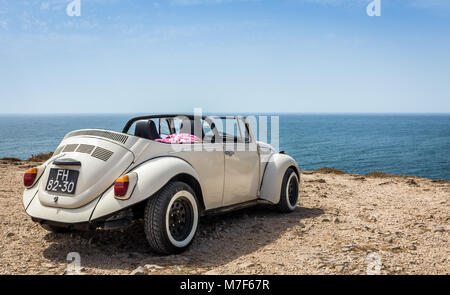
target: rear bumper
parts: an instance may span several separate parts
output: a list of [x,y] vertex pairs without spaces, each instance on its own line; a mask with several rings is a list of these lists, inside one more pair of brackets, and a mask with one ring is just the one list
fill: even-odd
[[77,223],[72,223],[74,224],[68,223],[56,222],[54,221],[41,219],[33,217],[31,217],[32,221],[36,222],[40,224],[46,224],[57,227],[71,229],[83,231],[88,231],[96,229],[98,227],[96,223],[87,222]]
[[[123,228],[133,223],[135,219],[141,218],[140,214],[136,214],[132,207],[136,207],[137,203],[129,207],[120,208],[108,214],[98,217],[94,213],[102,196],[97,197],[89,203],[79,208],[62,208],[47,206],[40,202],[37,189],[25,190],[23,197],[23,204],[26,212],[32,219],[32,220],[41,224],[46,224],[59,227],[83,230],[90,230],[98,228],[108,229],[110,230]],[[103,196],[104,199],[108,194],[104,193]],[[115,202],[120,202],[114,199]]]
[[111,230],[122,229],[127,227],[133,224],[134,219],[130,218],[125,218],[109,220],[98,220],[89,222],[73,223],[69,223],[59,222],[31,217],[32,221],[36,222],[40,224],[46,224],[57,227],[70,229],[71,230],[88,231],[92,231],[98,229],[98,228],[106,230]]
[[99,198],[97,198],[82,207],[73,209],[65,208],[50,207],[42,204],[36,194],[26,208],[26,213],[31,217],[37,220],[44,220],[52,222],[62,223],[67,224],[75,224],[89,222],[92,214],[98,202]]

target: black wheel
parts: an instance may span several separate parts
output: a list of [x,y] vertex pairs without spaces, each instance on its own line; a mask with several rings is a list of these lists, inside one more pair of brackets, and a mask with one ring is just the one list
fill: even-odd
[[170,182],[148,200],[145,210],[144,217],[144,228],[148,242],[153,251],[162,254],[173,254],[182,252],[190,245],[197,231],[199,216],[198,202],[194,192],[189,185],[182,182]]
[[47,224],[41,224],[41,227],[47,230],[48,231],[55,233],[66,233],[70,231],[70,229],[68,228],[55,226]]
[[280,196],[280,199],[277,205],[277,209],[281,212],[288,213],[294,211],[297,205],[299,197],[299,179],[296,172],[293,168],[288,168],[283,178]]

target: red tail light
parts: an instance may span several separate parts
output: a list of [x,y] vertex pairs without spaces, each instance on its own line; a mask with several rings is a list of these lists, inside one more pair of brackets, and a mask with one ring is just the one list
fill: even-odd
[[33,185],[33,184],[36,179],[37,173],[38,173],[38,169],[36,168],[32,168],[28,170],[27,170],[24,175],[24,185],[25,187],[29,187]]
[[116,181],[114,185],[114,195],[117,197],[124,197],[126,194],[128,190],[129,184],[129,177],[128,175],[124,175],[124,176],[119,177]]

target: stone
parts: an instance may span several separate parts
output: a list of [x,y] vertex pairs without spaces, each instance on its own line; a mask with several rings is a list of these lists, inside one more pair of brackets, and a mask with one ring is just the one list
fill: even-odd
[[418,183],[413,179],[409,179],[407,182],[407,184],[411,185],[418,186]]
[[164,269],[165,267],[154,264],[148,264],[143,267],[146,269]]
[[55,268],[56,266],[50,263],[44,263],[40,265],[44,266],[43,267],[51,269],[49,268]]
[[446,230],[442,227],[434,227],[433,232],[443,232]]
[[251,262],[247,262],[249,263],[244,263],[240,265],[241,267],[248,268],[254,266],[255,264]]
[[141,266],[138,267],[129,274],[131,275],[144,275],[146,274],[145,269]]

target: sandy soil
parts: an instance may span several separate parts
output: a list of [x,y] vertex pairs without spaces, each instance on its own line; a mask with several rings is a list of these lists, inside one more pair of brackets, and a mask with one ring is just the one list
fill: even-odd
[[381,274],[450,274],[450,182],[429,180],[421,178],[384,176],[376,174],[371,177],[358,175],[311,172],[302,172],[301,198],[297,210],[290,214],[279,214],[263,206],[203,219],[196,238],[189,250],[181,255],[161,257],[150,252],[140,222],[125,230],[112,232],[76,232],[65,234],[50,233],[31,221],[24,211],[21,201],[23,171],[28,167],[33,167],[35,163],[0,160],[0,223],[0,274],[63,274],[67,266],[66,256],[70,252],[80,252],[82,273],[91,274],[128,274],[135,270],[151,274],[363,274],[379,270]]

